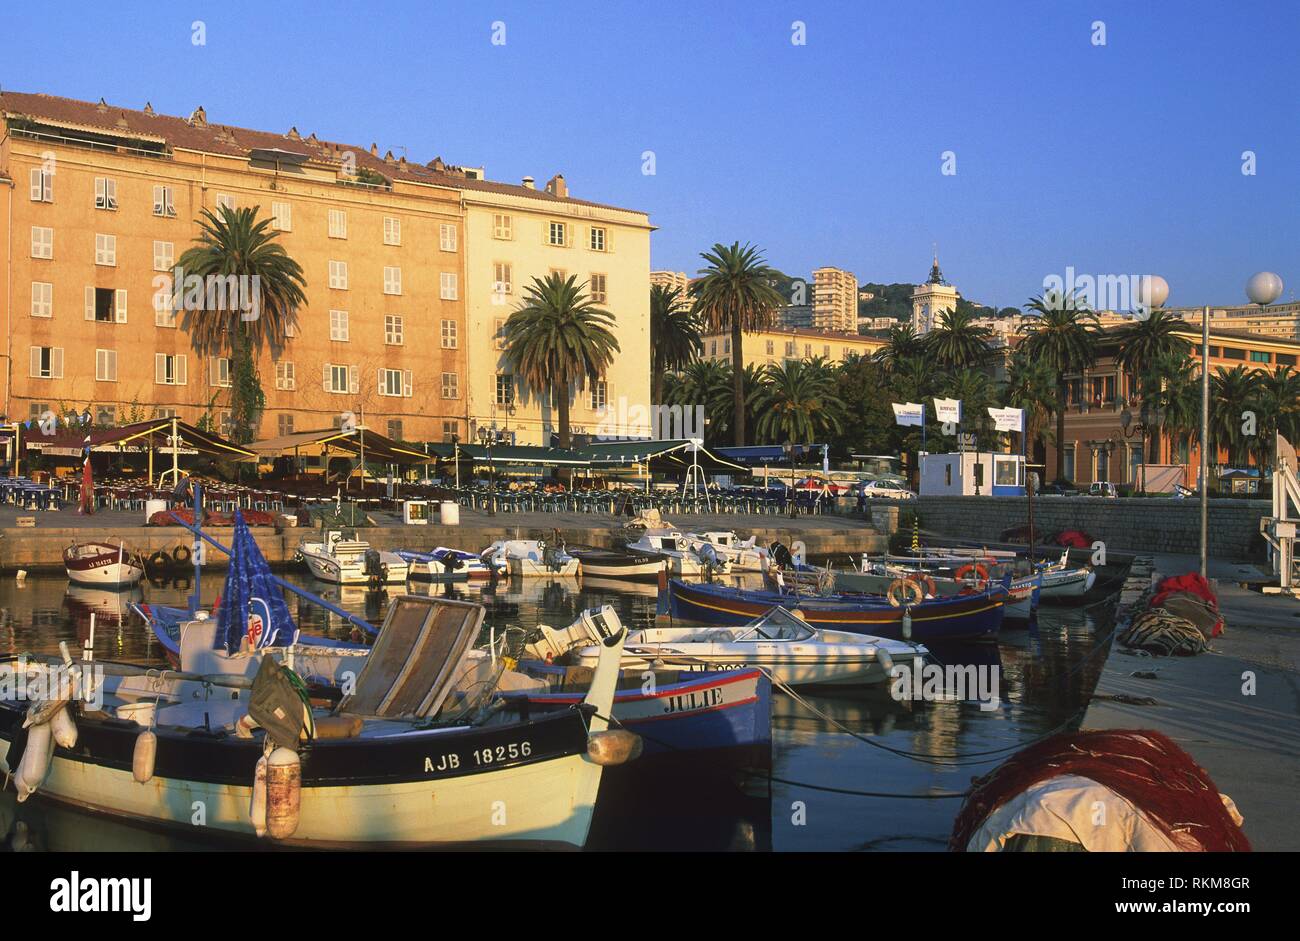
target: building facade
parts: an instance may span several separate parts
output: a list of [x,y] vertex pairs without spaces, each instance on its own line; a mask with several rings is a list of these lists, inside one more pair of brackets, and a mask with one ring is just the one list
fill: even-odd
[[[757,368],[816,358],[822,358],[834,363],[842,363],[854,356],[866,357],[873,355],[888,343],[885,338],[869,336],[853,332],[775,327],[768,330],[744,334],[743,354],[745,365]],[[729,334],[704,337],[703,358],[731,362],[731,339]]]
[[812,328],[846,332],[855,331],[857,324],[858,294],[858,281],[853,273],[834,267],[823,267],[813,270]]
[[651,286],[660,285],[670,289],[675,288],[681,292],[681,296],[685,301],[688,297],[689,284],[691,280],[685,272],[677,272],[666,270],[655,270],[650,273],[650,282]]
[[917,335],[923,335],[938,325],[943,312],[955,310],[959,294],[957,290],[945,280],[940,270],[936,253],[928,280],[914,289],[912,296],[912,326]]

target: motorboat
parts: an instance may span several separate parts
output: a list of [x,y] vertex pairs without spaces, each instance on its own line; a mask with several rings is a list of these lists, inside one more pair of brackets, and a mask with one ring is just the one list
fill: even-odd
[[566,547],[566,551],[580,561],[584,579],[591,577],[633,581],[654,581],[665,568],[665,562],[659,558],[622,549],[608,549],[589,547]]
[[325,534],[324,541],[304,540],[298,546],[297,554],[305,563],[313,576],[322,581],[344,585],[367,584],[404,584],[409,576],[409,563],[397,553],[373,549],[368,542],[357,538],[355,533],[329,529]]
[[[673,667],[687,671],[708,672],[757,667],[785,685],[871,685],[887,682],[895,665],[911,670],[913,661],[924,660],[929,651],[923,645],[815,627],[806,621],[799,610],[775,606],[765,614],[741,627],[655,628],[631,632],[624,647],[623,668]],[[599,657],[599,648],[591,646],[577,651],[578,661],[593,668]]]
[[567,552],[562,544],[540,540],[516,540],[498,540],[482,552],[480,557],[486,565],[506,572],[511,577],[575,576],[581,572],[581,564],[578,559]]
[[691,577],[709,574],[724,574],[730,570],[730,563],[707,544],[699,542],[698,547],[693,547],[690,540],[678,530],[665,528],[661,529],[647,529],[636,539],[627,543],[627,549],[634,553],[657,559],[666,564],[669,574],[679,577]]
[[728,563],[729,572],[755,572],[765,570],[769,550],[758,544],[755,535],[744,541],[732,530],[709,530],[700,532],[691,532],[684,534],[689,546],[698,553],[703,545],[709,545],[717,555]]
[[75,542],[63,550],[63,560],[68,578],[76,584],[102,588],[124,588],[137,584],[145,575],[145,560],[139,553],[126,547],[124,542],[111,543],[92,541],[88,542]]
[[[395,550],[395,554],[408,563],[410,579],[439,581],[454,580],[473,580],[490,578],[493,574],[493,569],[477,555],[461,550],[444,547],[438,547],[428,552],[402,549]],[[506,574],[503,567],[497,574]]]

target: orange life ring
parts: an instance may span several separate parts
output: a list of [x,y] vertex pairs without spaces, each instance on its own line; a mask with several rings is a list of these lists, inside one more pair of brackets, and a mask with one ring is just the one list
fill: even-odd
[[927,595],[932,597],[936,595],[936,583],[934,577],[922,572],[916,572],[908,574],[907,579],[923,589],[923,597]]
[[965,564],[955,571],[955,579],[959,581],[963,580],[972,573],[976,575],[978,580],[982,582],[987,582],[989,577],[987,568],[981,563]]
[[924,589],[916,582],[908,578],[895,578],[890,584],[886,592],[886,597],[892,607],[898,607],[918,603],[924,600]]

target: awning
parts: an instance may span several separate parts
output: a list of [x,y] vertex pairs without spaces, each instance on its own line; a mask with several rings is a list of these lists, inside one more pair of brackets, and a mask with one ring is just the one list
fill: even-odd
[[432,454],[409,448],[369,429],[342,430],[336,427],[313,431],[304,431],[251,443],[248,448],[259,457],[271,457],[291,455],[318,455],[330,450],[360,456],[363,442],[367,461],[379,463],[416,464],[430,462]]
[[206,432],[178,419],[161,418],[114,428],[92,430],[84,440],[94,451],[113,451],[128,450],[133,447],[163,453],[170,453],[173,446],[171,439],[174,430],[180,440],[176,443],[179,453],[196,453],[220,458],[240,460],[254,458],[253,452],[211,432]]
[[679,469],[696,463],[707,471],[746,471],[745,467],[720,455],[721,448],[714,452],[701,444],[697,445],[689,439],[645,439],[595,442],[577,450],[588,458],[593,466],[627,466],[649,462],[652,467]]
[[[587,467],[592,463],[589,458],[573,450],[539,446],[499,445],[491,449],[490,455],[492,464],[519,464],[532,465],[543,468],[549,465],[554,466]],[[481,445],[441,443],[429,446],[430,454],[442,460],[451,460],[454,453],[460,460],[480,464],[489,464],[489,450]]]
[[[754,445],[739,447],[718,447],[715,452],[727,460],[752,467],[791,463],[791,457],[787,454],[783,445]],[[807,462],[814,457],[819,461],[824,452],[825,445],[819,444],[795,445],[794,463]]]

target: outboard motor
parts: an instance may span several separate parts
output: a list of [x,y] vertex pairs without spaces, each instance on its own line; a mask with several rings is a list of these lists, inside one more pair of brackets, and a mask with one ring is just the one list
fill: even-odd
[[364,553],[364,569],[368,579],[372,582],[386,582],[386,567],[378,550],[369,547]]
[[712,582],[715,571],[720,571],[725,568],[725,564],[719,557],[714,546],[708,543],[701,543],[696,552],[704,566],[707,581]]

